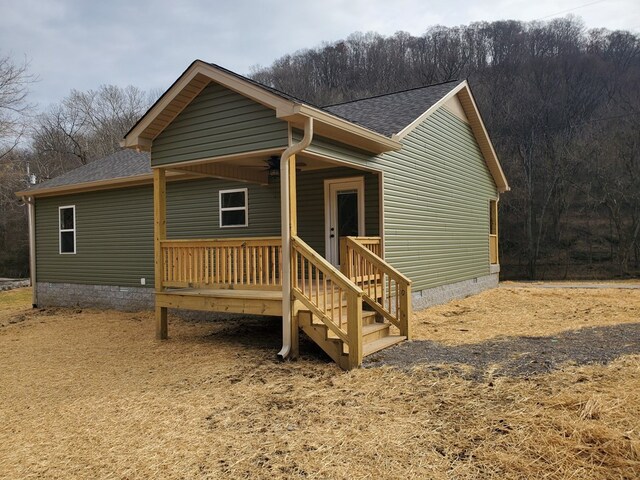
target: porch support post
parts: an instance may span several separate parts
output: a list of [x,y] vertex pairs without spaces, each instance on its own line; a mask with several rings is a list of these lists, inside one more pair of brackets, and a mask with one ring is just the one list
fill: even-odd
[[[157,168],[153,170],[154,187],[154,265],[155,293],[163,291],[164,266],[161,246],[161,242],[166,239],[166,178],[165,169],[161,168]],[[156,305],[155,309],[156,329],[156,338],[162,340],[168,338],[167,311],[167,307],[160,307]]]
[[[296,155],[291,155],[288,160],[289,164],[289,213],[290,237],[297,236],[297,188]],[[299,355],[299,332],[298,317],[294,309],[294,299],[291,297],[291,343],[290,358],[297,358]],[[292,271],[290,275],[297,275],[297,272]]]

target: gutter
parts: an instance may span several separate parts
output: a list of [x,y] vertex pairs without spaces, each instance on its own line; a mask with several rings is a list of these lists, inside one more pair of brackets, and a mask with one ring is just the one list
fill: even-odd
[[22,196],[21,198],[28,206],[28,221],[29,243],[29,249],[30,281],[32,289],[32,307],[37,309],[38,300],[37,300],[36,277],[36,250],[35,227],[35,197]]
[[282,154],[280,160],[281,213],[282,259],[282,312],[283,318],[282,327],[283,345],[277,357],[283,360],[289,356],[292,344],[291,291],[291,232],[289,176],[289,161],[290,157],[302,151],[310,145],[313,138],[313,127],[314,125],[312,117],[305,117],[304,134],[302,140],[298,143],[290,145]]

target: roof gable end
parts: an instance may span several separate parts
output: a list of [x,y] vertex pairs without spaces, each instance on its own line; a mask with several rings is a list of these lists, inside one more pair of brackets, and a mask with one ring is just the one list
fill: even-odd
[[241,81],[239,76],[229,71],[196,59],[131,129],[126,135],[122,143],[122,147],[135,147],[145,150],[149,149],[152,141],[203,91],[206,86],[213,82],[249,98],[269,108],[275,109],[278,117],[294,114],[295,103],[283,94],[276,94],[274,90],[270,91],[250,81]]
[[305,103],[291,96],[225,69],[196,59],[187,69],[147,112],[143,116],[126,135],[121,145],[126,148],[136,148],[142,150],[150,150],[153,141],[186,107],[192,100],[198,96],[209,83],[213,82],[274,110],[277,118],[290,122],[293,126],[303,127],[305,118],[310,117],[316,119],[316,131],[331,138],[335,138],[376,153],[400,149],[399,142],[361,125],[356,124],[322,109]]
[[408,135],[419,125],[431,115],[440,108],[444,108],[448,101],[455,97],[457,97],[478,144],[486,163],[499,191],[503,192],[511,190],[485,126],[467,81],[465,80],[455,87],[442,97],[419,116],[397,133],[392,136],[395,140],[401,141]]

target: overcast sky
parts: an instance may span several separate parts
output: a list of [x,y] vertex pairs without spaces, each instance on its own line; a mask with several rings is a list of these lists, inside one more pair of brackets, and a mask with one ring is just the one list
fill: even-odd
[[350,33],[373,31],[387,35],[401,30],[420,36],[431,25],[455,26],[483,20],[514,19],[522,20],[547,19],[573,14],[581,17],[588,28],[602,27],[640,32],[640,0],[634,0],[390,0],[271,0],[259,1],[237,0],[227,1],[205,0],[0,0],[0,55],[10,54],[20,62],[25,56],[30,62],[30,70],[40,78],[31,89],[31,99],[42,109],[66,96],[71,89],[88,90],[103,84],[134,85],[146,90],[167,88],[196,57],[216,63],[245,75],[254,64],[266,66],[281,55],[347,37]]

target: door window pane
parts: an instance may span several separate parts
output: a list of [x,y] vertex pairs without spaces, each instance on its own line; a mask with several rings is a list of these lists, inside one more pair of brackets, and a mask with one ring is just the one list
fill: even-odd
[[357,190],[352,191],[337,192],[338,234],[340,237],[347,236],[358,236],[358,205]]

